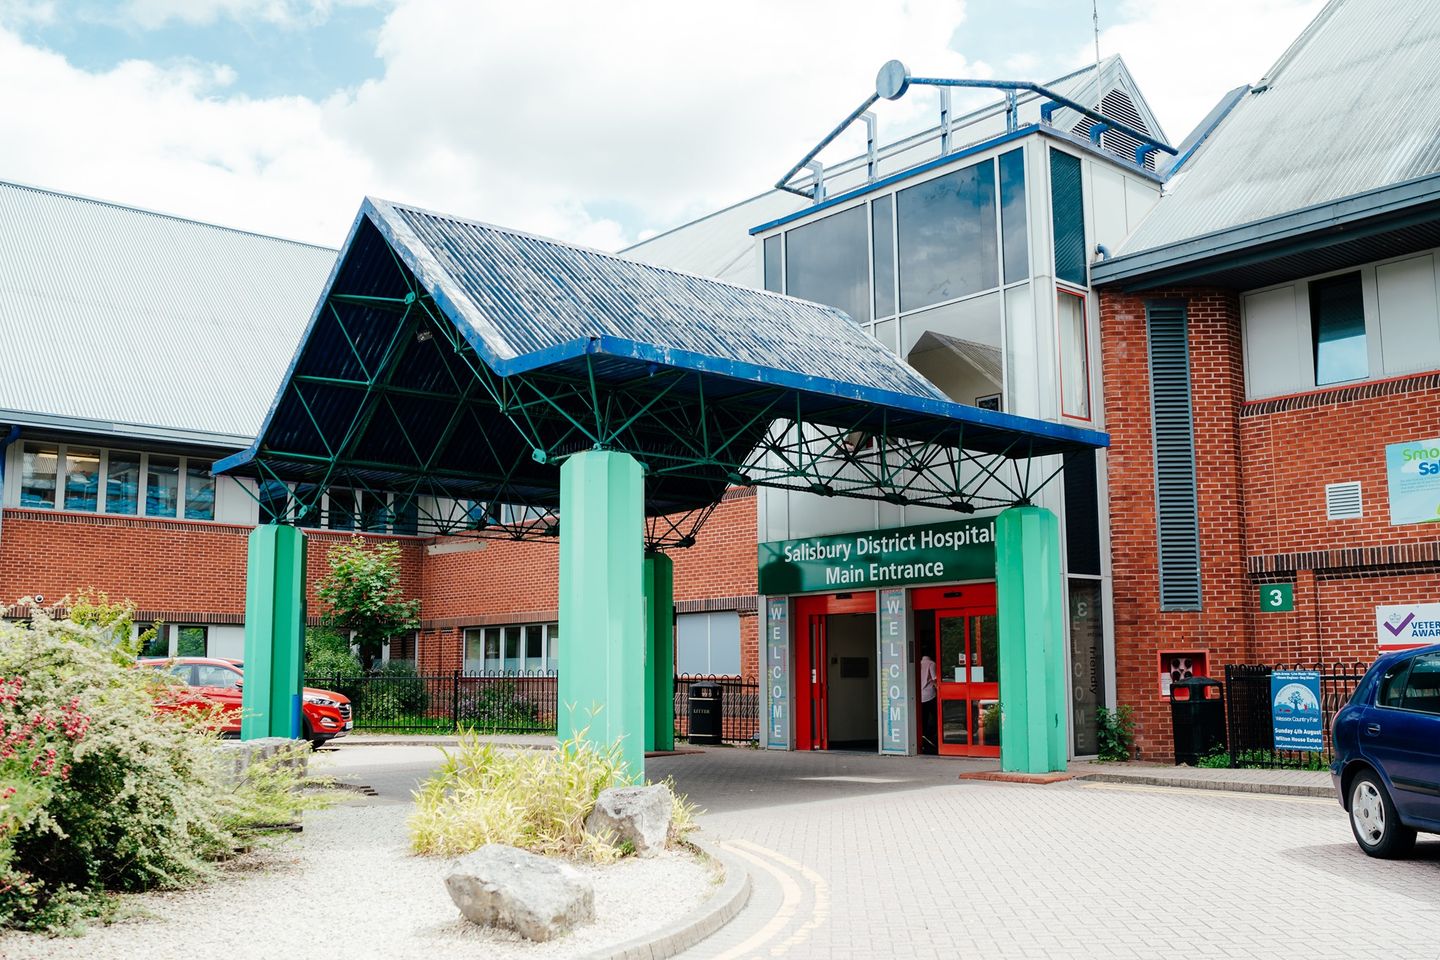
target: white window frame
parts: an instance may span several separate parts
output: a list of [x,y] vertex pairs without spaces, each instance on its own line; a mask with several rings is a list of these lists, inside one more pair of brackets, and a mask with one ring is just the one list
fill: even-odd
[[[111,447],[82,442],[52,441],[25,438],[16,443],[14,469],[17,479],[12,491],[4,498],[7,506],[20,507],[24,479],[23,468],[26,445],[56,446],[57,450],[57,468],[55,502],[52,508],[36,507],[26,509],[49,509],[59,512],[156,519],[182,520],[188,522],[214,522],[214,507],[210,519],[191,519],[184,516],[189,480],[190,461],[209,463],[205,458],[159,452],[154,455],[176,460],[178,465],[176,514],[149,514],[146,509],[150,452],[127,447]],[[71,448],[99,450],[98,485],[95,510],[76,510],[66,505],[66,466]],[[137,481],[136,508],[135,513],[116,513],[109,510],[108,497],[109,465],[112,451],[138,455],[139,461],[139,476]],[[218,495],[218,477],[211,476]]]

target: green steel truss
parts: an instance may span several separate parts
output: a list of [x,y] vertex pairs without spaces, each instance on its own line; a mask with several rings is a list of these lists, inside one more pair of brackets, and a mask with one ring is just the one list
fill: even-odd
[[[618,374],[607,358],[591,356],[502,379],[491,370],[399,260],[393,260],[406,292],[396,296],[330,293],[320,318],[337,326],[350,355],[335,358],[335,375],[294,372],[279,401],[297,403],[314,434],[292,444],[267,436],[251,467],[264,520],[310,526],[338,526],[321,520],[325,493],[356,490],[366,505],[351,519],[356,530],[540,541],[558,536],[559,465],[576,452],[595,449],[629,452],[646,472],[647,550],[689,546],[729,486],[758,486],[971,512],[1027,503],[1062,470],[1061,456],[1033,460],[1023,436],[1002,452],[967,450],[963,423],[896,429],[868,403],[838,398],[824,410],[785,405],[782,392],[758,383],[741,383],[717,397],[713,375],[652,365],[640,373]],[[447,467],[447,455],[456,444],[467,444],[468,462],[483,460],[492,466],[484,473]],[[376,313],[390,317],[384,344],[375,343]],[[428,371],[418,385],[415,369]]]

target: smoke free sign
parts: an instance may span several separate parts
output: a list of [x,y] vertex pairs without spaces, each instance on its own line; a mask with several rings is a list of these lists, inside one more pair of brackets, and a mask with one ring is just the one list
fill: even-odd
[[1440,522],[1440,438],[1388,445],[1386,449],[1386,463],[1391,525]]

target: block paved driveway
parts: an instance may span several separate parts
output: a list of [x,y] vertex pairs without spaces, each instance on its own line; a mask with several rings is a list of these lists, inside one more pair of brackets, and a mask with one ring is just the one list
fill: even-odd
[[1374,862],[1356,850],[1343,810],[1331,800],[1234,794],[1176,788],[1083,783],[1031,786],[956,780],[964,761],[835,754],[789,754],[717,748],[695,755],[655,758],[646,763],[651,779],[673,776],[677,787],[705,807],[702,837],[720,843],[749,864],[756,884],[749,906],[727,927],[683,956],[713,960],[740,958],[1172,957],[1440,958],[1440,838],[1423,838],[1411,862]]

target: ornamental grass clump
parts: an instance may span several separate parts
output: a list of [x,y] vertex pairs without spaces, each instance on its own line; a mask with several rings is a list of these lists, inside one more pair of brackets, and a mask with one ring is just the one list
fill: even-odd
[[457,856],[491,843],[505,844],[541,854],[604,861],[615,859],[623,852],[607,838],[588,833],[583,826],[600,793],[609,787],[630,785],[618,745],[600,750],[578,736],[560,744],[557,750],[503,750],[472,735],[462,737],[456,750],[447,754],[445,764],[417,790],[415,810],[410,821],[413,849],[421,855]]
[[59,930],[108,911],[111,893],[183,887],[206,876],[214,860],[232,853],[240,842],[237,832],[255,824],[293,819],[294,808],[314,804],[294,793],[302,774],[292,765],[260,768],[237,781],[222,762],[212,717],[183,710],[156,711],[168,681],[157,671],[135,667],[129,650],[115,638],[129,636],[128,622],[118,629],[114,619],[88,624],[54,620],[37,610],[29,623],[0,622],[0,927]]

